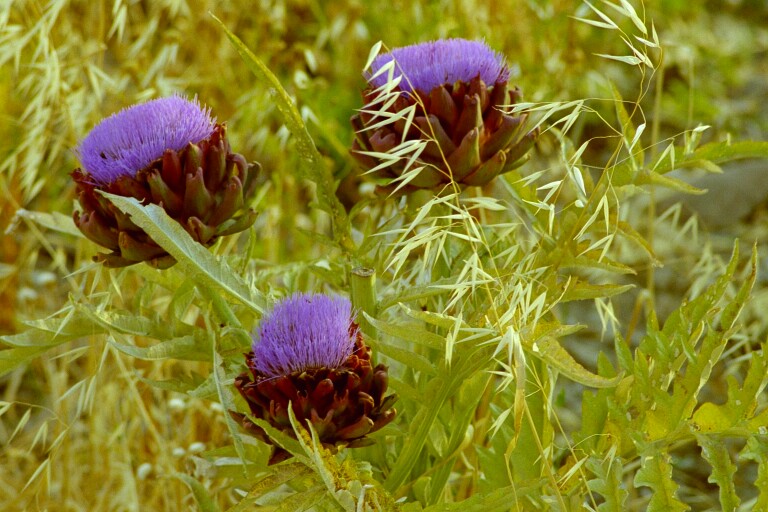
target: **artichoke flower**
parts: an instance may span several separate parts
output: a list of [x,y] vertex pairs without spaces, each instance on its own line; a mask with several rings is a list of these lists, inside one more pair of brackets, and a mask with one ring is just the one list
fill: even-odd
[[[518,88],[508,86],[509,70],[503,57],[482,42],[459,39],[446,39],[399,48],[375,58],[367,75],[368,87],[363,93],[366,106],[350,120],[357,134],[351,152],[363,168],[388,185],[388,189],[403,187],[407,190],[441,188],[452,182],[461,185],[485,185],[496,176],[518,167],[527,161],[527,155],[538,135],[538,128],[531,130],[526,129],[527,114],[508,114],[503,110],[521,101],[522,95]],[[392,165],[382,165],[392,160],[381,159],[381,154],[397,152],[403,142],[420,140],[427,142],[423,150],[411,163],[407,154]],[[386,118],[415,105],[416,109],[411,124],[404,119],[385,123]],[[398,98],[392,98],[385,87],[389,79],[397,81]],[[390,65],[394,64],[389,77],[384,66]],[[418,172],[404,176],[408,170],[419,168]]]
[[226,137],[226,127],[211,117],[210,109],[204,108],[197,102],[176,95],[150,101],[127,108],[103,120],[83,139],[75,150],[83,166],[71,172],[83,212],[74,212],[74,222],[87,238],[111,251],[97,255],[94,259],[109,267],[121,267],[145,261],[159,268],[171,267],[176,261],[147,234],[103,196],[99,191],[137,199],[145,204],[152,203],[160,206],[189,233],[194,240],[206,246],[212,245],[218,237],[243,231],[253,224],[257,213],[245,206],[247,191],[253,177],[255,164],[249,164],[242,155],[232,152]]
[[[246,363],[249,369],[235,378],[235,386],[246,401],[254,418],[262,419],[290,436],[295,436],[288,414],[289,403],[299,424],[305,426],[309,421],[323,444],[329,448],[362,446],[372,442],[365,437],[395,419],[396,411],[392,407],[396,399],[395,395],[384,396],[388,385],[387,367],[382,364],[372,366],[370,348],[364,344],[358,325],[354,321],[349,299],[318,294],[295,294],[276,305],[271,313],[261,320],[250,354],[246,354]],[[265,431],[242,414],[231,412],[248,432],[267,443],[272,444]],[[289,453],[277,446],[269,463],[279,462],[289,457]]]

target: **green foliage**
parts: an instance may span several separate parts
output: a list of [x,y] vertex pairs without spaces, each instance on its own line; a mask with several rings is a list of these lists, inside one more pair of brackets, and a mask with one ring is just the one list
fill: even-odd
[[[756,205],[748,221],[711,233],[678,204],[685,194],[705,194],[696,179],[706,173],[728,176],[743,159],[768,159],[768,143],[729,133],[743,125],[739,118],[669,118],[668,111],[706,112],[733,104],[712,85],[694,81],[676,47],[661,45],[678,27],[655,5],[604,1],[570,5],[547,1],[515,6],[516,17],[503,17],[483,2],[380,4],[374,12],[354,3],[331,6],[303,2],[231,3],[207,17],[205,1],[155,3],[30,1],[0,7],[0,64],[13,69],[13,80],[0,76],[0,87],[20,81],[6,114],[16,119],[3,152],[2,195],[11,204],[50,212],[18,209],[9,231],[19,239],[20,257],[0,268],[0,279],[21,278],[43,266],[58,278],[52,303],[29,312],[9,312],[20,329],[2,336],[0,424],[1,465],[20,471],[0,492],[12,508],[61,504],[59,489],[75,488],[73,464],[88,456],[105,490],[71,498],[77,507],[167,510],[194,506],[205,511],[284,510],[498,511],[507,510],[768,510],[768,357],[764,267],[765,207]],[[241,142],[265,170],[251,205],[261,213],[251,231],[203,249],[159,207],[105,193],[105,197],[177,260],[175,267],[162,271],[143,265],[112,271],[86,262],[96,249],[73,226],[65,173],[75,165],[67,151],[95,120],[129,102],[183,88],[195,91],[228,120],[234,146]],[[386,109],[359,99],[364,62],[383,47],[451,35],[486,38],[521,66],[520,84],[531,100],[514,105],[543,130],[530,162],[483,187],[453,188],[398,197],[381,195],[354,170],[346,146],[353,136],[347,122],[353,108]],[[396,420],[371,436],[374,445],[331,451],[292,416],[294,436],[249,416],[291,459],[269,466],[270,446],[248,436],[228,411],[246,413],[247,407],[233,389],[256,326],[273,299],[300,290],[350,294],[375,359],[388,365],[398,413]],[[412,163],[420,145],[401,144],[380,158]],[[151,461],[160,489],[141,477],[142,462]],[[412,108],[384,121],[409,124],[420,110]],[[95,438],[85,451],[68,446],[69,438]],[[720,53],[703,62],[728,66],[732,56]],[[755,244],[749,257],[741,255],[737,237]],[[195,406],[182,412],[163,405],[172,399]],[[680,4],[675,9],[693,17],[701,14]],[[184,459],[172,454],[185,445]]]

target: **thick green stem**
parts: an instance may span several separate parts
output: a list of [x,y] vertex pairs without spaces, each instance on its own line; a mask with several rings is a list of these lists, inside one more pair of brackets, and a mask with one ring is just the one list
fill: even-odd
[[357,316],[357,321],[363,333],[369,337],[375,339],[377,334],[376,330],[370,322],[364,317],[362,311],[373,317],[377,315],[377,303],[375,290],[376,280],[376,274],[374,269],[363,267],[357,267],[351,271],[350,279],[351,287],[351,300],[354,308],[360,312]]

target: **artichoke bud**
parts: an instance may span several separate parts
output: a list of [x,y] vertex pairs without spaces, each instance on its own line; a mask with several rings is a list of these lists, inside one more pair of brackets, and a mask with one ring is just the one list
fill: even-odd
[[383,130],[377,130],[371,137],[369,141],[372,151],[376,152],[385,153],[396,147],[398,143],[396,134],[392,132],[386,132]]
[[126,231],[121,231],[118,238],[120,251],[122,257],[130,261],[144,261],[156,258],[165,254],[164,250],[156,244],[152,243],[143,242],[134,238]]
[[211,207],[216,203],[205,184],[203,169],[200,166],[195,173],[186,175],[186,185],[184,197],[184,208],[187,213],[192,216],[203,218],[210,213]]
[[218,225],[216,229],[217,236],[228,236],[245,230],[253,224],[258,214],[255,210],[250,209],[238,217],[234,217]]
[[226,163],[226,155],[220,145],[210,145],[207,149],[205,157],[206,164],[205,183],[205,187],[210,190],[216,190],[224,180],[227,168]]
[[529,132],[515,145],[508,150],[507,157],[507,164],[502,172],[505,172],[516,168],[525,163],[530,156],[528,152],[533,146],[539,133],[538,128]]
[[[419,188],[440,189],[452,181],[460,185],[485,185],[498,175],[511,169],[510,165],[524,162],[523,156],[533,147],[539,131],[526,129],[527,114],[508,114],[503,110],[520,101],[522,96],[518,88],[509,86],[509,70],[502,56],[481,42],[458,39],[448,39],[399,48],[374,59],[363,98],[368,104],[350,120],[356,134],[351,153],[366,171],[388,184],[381,189],[387,192],[398,189],[404,192]],[[397,162],[360,152],[390,152],[404,141],[418,139],[428,141],[424,151],[408,166],[410,155],[405,155]],[[393,96],[377,96],[388,78],[384,75],[374,76],[381,67],[394,60],[397,64],[395,77],[402,77]],[[389,123],[381,122],[413,104],[417,110],[414,120],[407,132],[405,118]],[[406,186],[398,187],[399,181],[406,179],[405,173],[420,168],[425,177],[408,174]]]
[[468,132],[457,149],[449,155],[447,162],[448,168],[453,174],[454,181],[459,182],[466,176],[472,172],[481,162],[480,153],[480,133],[479,128],[474,128]]
[[470,130],[483,126],[483,119],[480,98],[476,95],[471,96],[465,96],[463,100],[463,106],[456,125],[453,131],[453,138],[455,142],[460,143]]
[[464,178],[464,182],[468,185],[473,185],[486,183],[495,176],[499,174],[504,170],[507,159],[506,155],[504,151],[498,151],[493,157],[487,160],[476,170],[465,177]]
[[212,225],[218,225],[227,220],[233,217],[235,213],[244,207],[243,194],[243,188],[240,179],[233,175],[222,188],[222,192],[220,195],[220,201],[209,220]]
[[417,117],[415,121],[419,127],[430,140],[424,151],[425,154],[435,159],[444,159],[456,150],[456,147],[451,139],[445,131],[436,115],[430,114],[427,118],[421,117]]
[[229,180],[234,177],[237,177],[244,186],[249,182],[249,174],[250,166],[242,155],[238,154],[228,154],[226,161],[226,180]]
[[[184,175],[194,173],[196,169],[201,167],[203,163],[203,150],[197,145],[189,143],[184,160]],[[183,180],[180,185],[181,186],[185,185],[184,184]]]
[[156,169],[152,169],[147,174],[147,180],[152,196],[152,202],[156,204],[162,204],[166,211],[171,215],[177,215],[182,209],[183,202],[181,197],[174,192],[162,177],[161,173]]
[[211,239],[216,235],[216,228],[209,226],[211,225],[206,224],[197,217],[190,217],[187,222],[186,228],[189,234],[198,242],[204,245],[208,244]]
[[196,102],[175,95],[131,107],[101,121],[76,149],[83,167],[72,172],[83,214],[74,213],[75,222],[88,238],[112,251],[95,258],[108,266],[125,266],[144,261],[162,269],[175,263],[173,258],[99,192],[102,191],[136,199],[144,204],[152,203],[161,206],[169,216],[181,224],[194,239],[205,246],[211,246],[218,237],[243,231],[253,224],[257,213],[245,207],[248,191],[243,186],[244,180],[252,178],[251,167],[242,155],[231,153],[224,124],[216,124],[209,111]]
[[[261,419],[290,436],[295,435],[287,414],[289,403],[300,426],[305,427],[310,423],[325,447],[336,449],[343,446],[360,446],[366,444],[365,436],[383,427],[394,419],[396,412],[392,407],[396,396],[383,396],[386,391],[387,369],[384,365],[372,366],[370,348],[365,345],[357,325],[352,318],[351,304],[347,299],[322,295],[295,294],[277,305],[260,323],[251,352],[245,355],[248,370],[235,378],[235,386],[247,403],[253,417]],[[268,444],[273,444],[265,432],[241,413],[231,413],[246,430]],[[277,446],[269,463],[275,463],[290,456]]]
[[501,125],[488,137],[483,145],[483,150],[482,157],[485,159],[489,158],[505,148],[509,147],[518,136],[527,116],[518,116],[514,117],[504,115],[501,119]]
[[182,188],[184,183],[183,179],[183,169],[179,155],[176,151],[170,150],[164,150],[161,174],[161,180],[167,183],[167,188],[174,190],[178,190]]
[[98,244],[108,248],[114,250],[119,248],[118,239],[118,231],[108,227],[97,211],[89,211],[81,214],[75,211],[74,221],[76,225],[83,233],[86,237]]
[[432,113],[448,126],[454,126],[458,118],[458,110],[450,94],[443,85],[432,89],[429,94],[431,108],[430,109]]

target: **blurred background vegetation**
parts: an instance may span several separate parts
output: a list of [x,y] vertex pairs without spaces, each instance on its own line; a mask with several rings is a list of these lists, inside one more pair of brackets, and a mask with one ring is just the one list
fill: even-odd
[[[262,164],[262,194],[257,198],[259,243],[248,250],[265,265],[318,258],[325,250],[295,228],[323,229],[328,220],[310,208],[311,189],[292,173],[299,159],[271,101],[271,92],[256,82],[210,14],[214,14],[269,66],[296,100],[320,152],[329,160],[347,198],[371,193],[352,178],[356,171],[347,149],[353,137],[348,118],[361,105],[362,73],[371,46],[379,40],[390,48],[444,37],[482,39],[508,57],[513,79],[530,101],[561,101],[590,97],[593,113],[581,117],[570,136],[575,146],[595,137],[582,159],[600,173],[615,147],[614,134],[600,118],[615,119],[611,81],[626,101],[639,103],[649,125],[644,138],[658,142],[705,124],[704,140],[768,139],[768,8],[762,0],[648,1],[637,10],[654,23],[665,52],[658,71],[645,77],[635,68],[594,55],[627,53],[617,34],[575,21],[591,14],[586,4],[568,0],[318,1],[90,0],[10,0],[0,3],[0,140],[0,334],[23,331],[25,321],[42,319],[63,307],[69,296],[111,291],[125,304],[140,303],[142,288],[125,278],[117,290],[108,271],[77,273],[90,265],[93,245],[79,238],[44,229],[31,221],[31,210],[71,215],[75,200],[69,174],[78,164],[71,149],[103,117],[136,102],[177,92],[197,96],[228,124],[233,149]],[[227,506],[233,498],[227,481],[210,477],[194,454],[229,443],[219,407],[143,385],[136,376],[161,380],[188,371],[209,372],[206,364],[131,360],[86,339],[62,347],[0,378],[0,501],[6,510],[178,510],[194,507],[188,486],[170,477],[176,472],[192,472]],[[728,164],[723,174],[688,172],[679,177],[709,190],[703,197],[664,192],[638,203],[632,224],[650,238],[663,269],[648,267],[631,281],[638,287],[615,305],[622,318],[640,319],[651,308],[663,319],[691,289],[720,270],[738,236],[746,247],[757,241],[764,269],[768,252],[768,182],[764,160]],[[747,339],[764,339],[768,328],[762,314],[768,302],[768,283],[760,276],[747,316]],[[579,318],[597,328],[568,347],[590,367],[600,343],[600,319]],[[692,465],[683,481],[702,496],[701,511],[715,505],[717,492]],[[542,137],[532,164],[547,164],[557,150],[551,138]],[[579,408],[564,390],[561,405],[564,420],[578,422]],[[721,385],[734,369],[723,369]],[[569,315],[589,314],[575,308]]]

